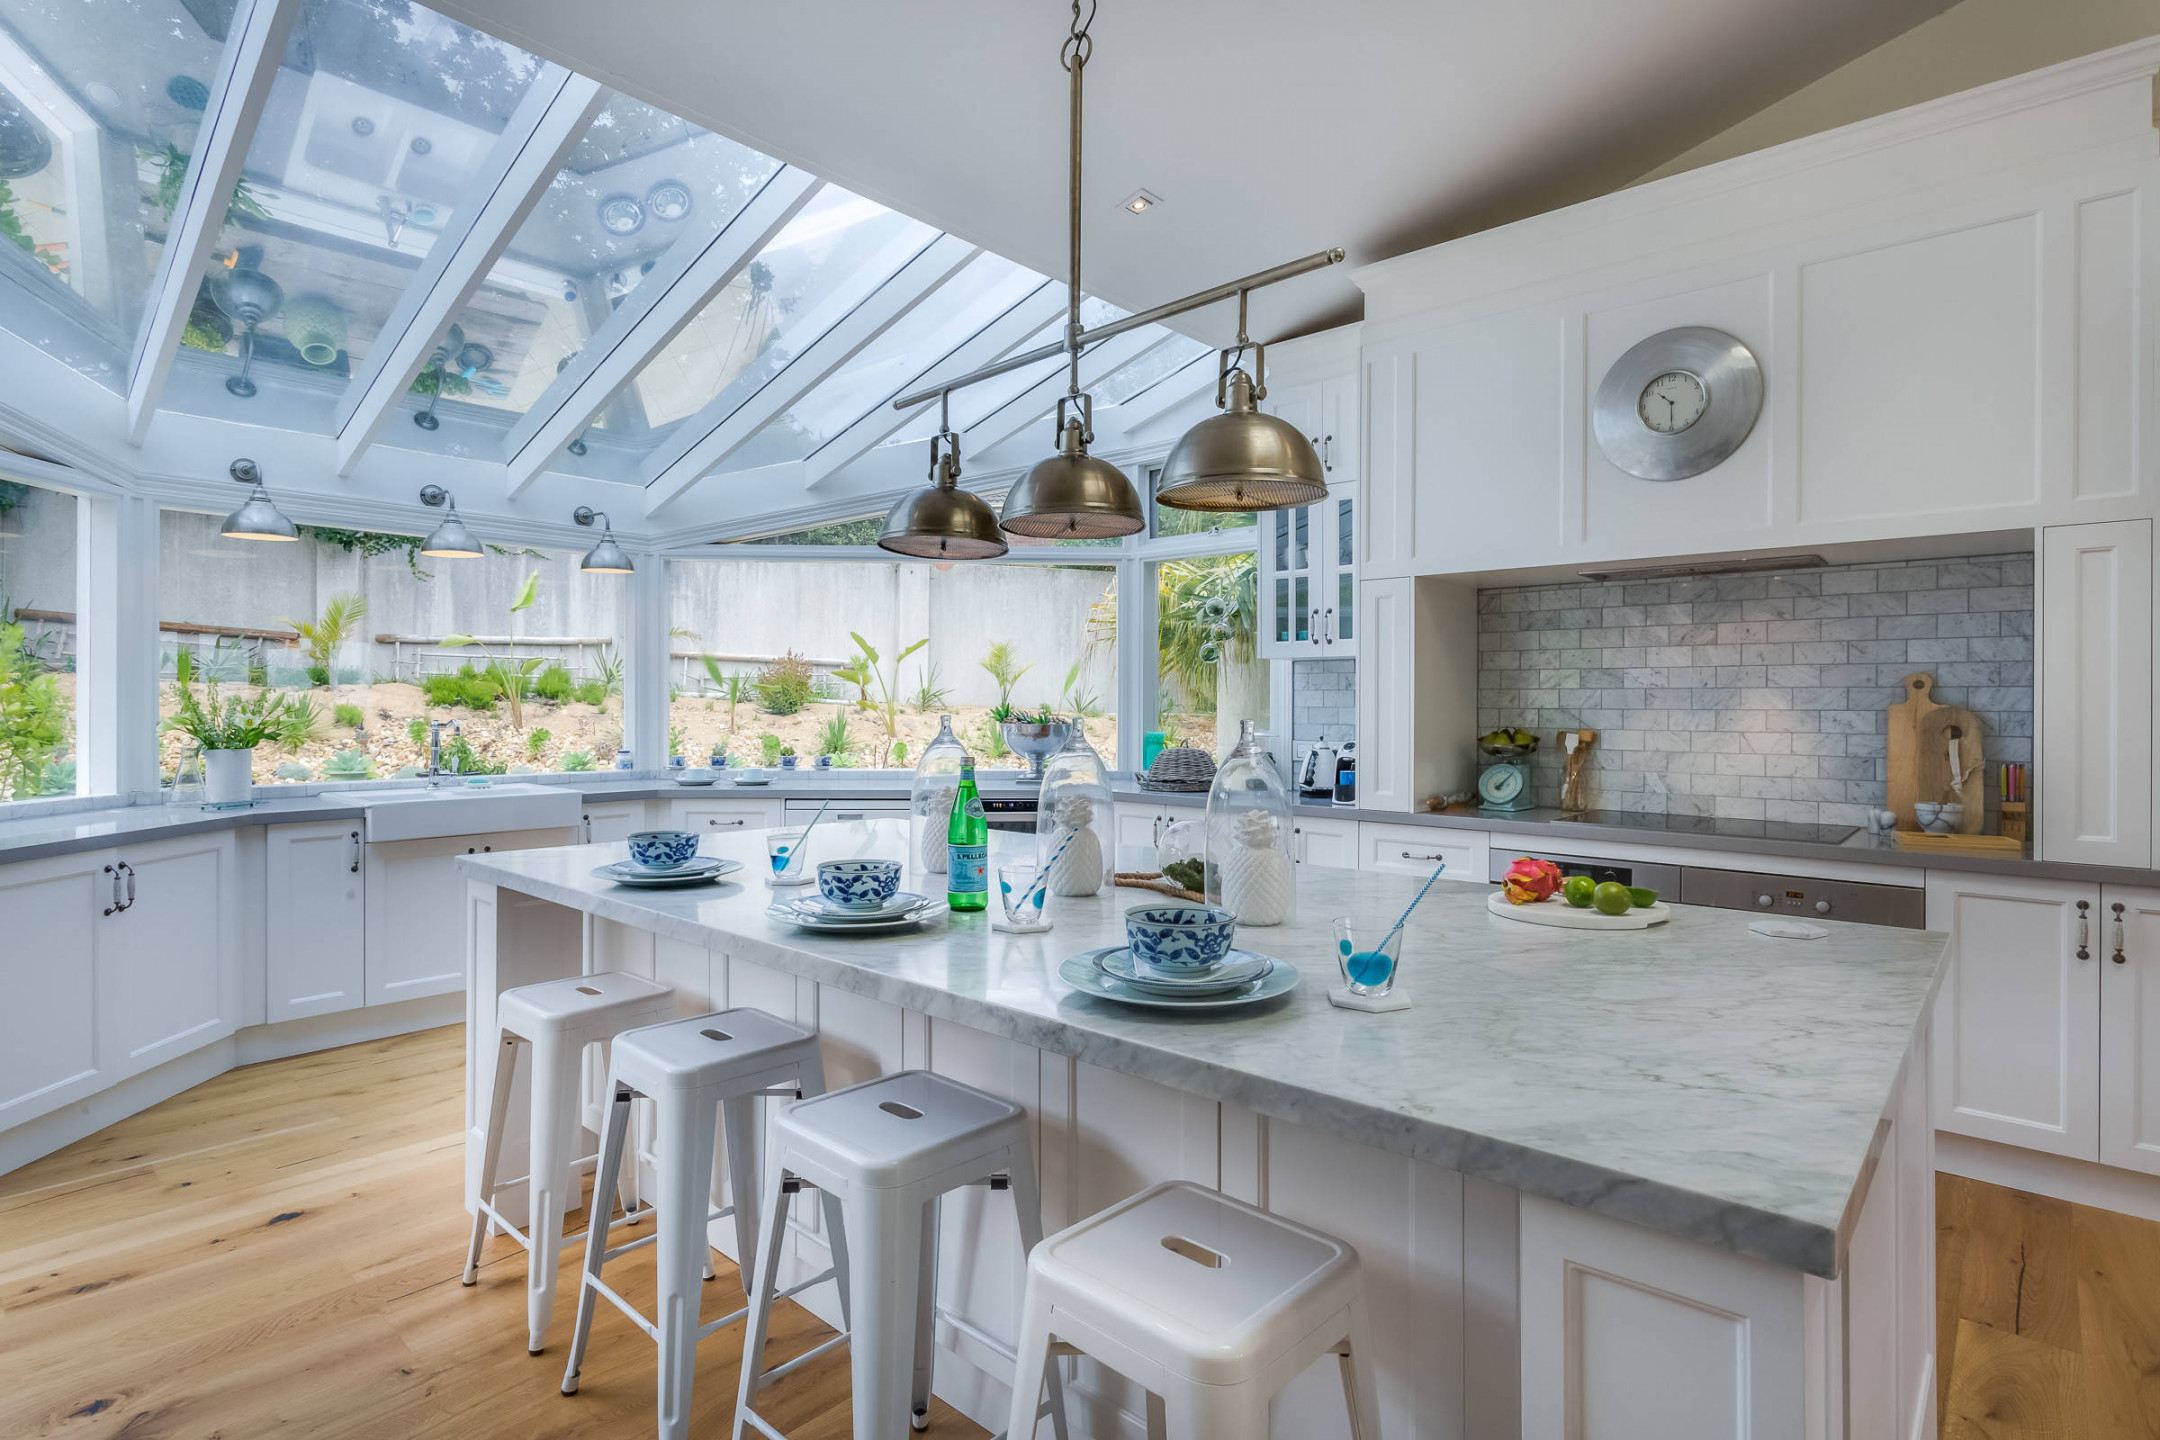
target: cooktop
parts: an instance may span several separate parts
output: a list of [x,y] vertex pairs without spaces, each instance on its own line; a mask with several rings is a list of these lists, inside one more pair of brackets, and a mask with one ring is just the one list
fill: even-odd
[[1776,821],[1767,821],[1612,810],[1593,810],[1560,814],[1554,823],[1575,823],[1660,832],[1677,837],[1706,836],[1740,840],[1762,839],[1838,845],[1854,834],[1859,827],[1847,825],[1829,825]]

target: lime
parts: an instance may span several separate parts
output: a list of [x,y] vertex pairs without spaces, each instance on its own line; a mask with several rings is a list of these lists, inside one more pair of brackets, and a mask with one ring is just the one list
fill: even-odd
[[1590,876],[1576,875],[1568,878],[1563,885],[1563,895],[1568,904],[1577,908],[1589,908],[1593,901],[1593,893],[1598,885]]
[[1629,888],[1615,881],[1607,881],[1597,884],[1593,893],[1592,902],[1597,911],[1608,916],[1616,916],[1624,914],[1630,909],[1633,903]]
[[1659,892],[1653,889],[1642,887],[1630,887],[1629,892],[1633,905],[1640,908],[1647,908],[1657,903],[1659,896]]

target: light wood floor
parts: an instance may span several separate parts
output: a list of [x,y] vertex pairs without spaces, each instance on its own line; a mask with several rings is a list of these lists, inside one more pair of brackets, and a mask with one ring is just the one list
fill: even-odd
[[1939,1410],[1944,1440],[2123,1440],[2160,1436],[2160,1224],[1945,1174],[1937,1175],[1937,1283]]
[[[582,1245],[566,1246],[551,1344],[540,1358],[524,1353],[524,1252],[509,1238],[491,1239],[477,1287],[459,1285],[470,1221],[461,1208],[463,1027],[451,1027],[233,1071],[0,1180],[0,1436],[126,1437],[130,1440],[265,1436],[650,1437],[654,1423],[653,1346],[611,1307],[600,1307],[576,1398],[559,1395]],[[795,1440],[845,1440],[850,1424],[845,1347],[766,1390],[760,1409]],[[692,1434],[727,1435],[742,1341],[739,1321],[700,1346]],[[784,1303],[767,1359],[796,1355],[832,1333],[806,1311]],[[651,1248],[609,1266],[610,1280],[651,1314]],[[720,1276],[705,1289],[708,1314],[740,1305],[739,1281],[717,1254]],[[979,1437],[985,1433],[934,1400],[930,1435]]]
[[[469,1222],[460,1207],[463,1029],[452,1027],[233,1071],[0,1180],[0,1436],[126,1437],[132,1440],[259,1436],[643,1437],[652,1434],[653,1356],[649,1341],[602,1306],[577,1398],[558,1395],[580,1247],[567,1247],[549,1353],[534,1358],[523,1350],[523,1253],[508,1239],[492,1240],[477,1288],[458,1284]],[[1939,1403],[1945,1440],[2102,1440],[2160,1436],[2160,1225],[1945,1175],[1938,1177]],[[796,1440],[843,1440],[850,1426],[844,1349],[768,1391],[765,1412]],[[700,1347],[693,1434],[726,1435],[739,1361],[739,1324]],[[799,1354],[831,1332],[806,1312],[786,1304],[769,1358]],[[650,1313],[650,1249],[622,1260],[610,1276]],[[723,1261],[705,1304],[714,1313],[739,1304],[737,1279]],[[972,1437],[985,1433],[934,1401],[931,1436]]]

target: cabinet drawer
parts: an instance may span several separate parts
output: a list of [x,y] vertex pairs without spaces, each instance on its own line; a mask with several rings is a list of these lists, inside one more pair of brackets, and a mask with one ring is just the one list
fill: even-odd
[[674,828],[705,833],[732,833],[776,827],[783,824],[781,803],[777,800],[761,800],[746,798],[682,799],[672,802],[672,821]]
[[1359,869],[1428,876],[1436,864],[1445,863],[1442,879],[1470,883],[1486,883],[1490,839],[1486,832],[1367,822],[1360,826]]

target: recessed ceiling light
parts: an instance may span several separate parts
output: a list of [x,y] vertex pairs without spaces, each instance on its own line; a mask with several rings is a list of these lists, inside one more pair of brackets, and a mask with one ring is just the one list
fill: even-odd
[[84,87],[84,95],[98,106],[108,109],[115,107],[120,103],[120,96],[114,88],[105,82],[93,80],[86,83]]
[[1132,214],[1141,214],[1161,203],[1160,198],[1145,189],[1138,189],[1122,203],[1121,208]]

